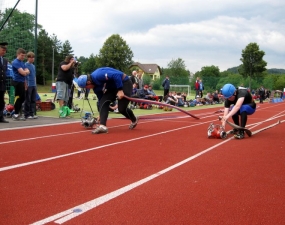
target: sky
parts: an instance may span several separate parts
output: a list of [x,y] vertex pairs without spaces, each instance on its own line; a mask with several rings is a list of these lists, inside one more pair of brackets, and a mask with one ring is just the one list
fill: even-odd
[[[229,0],[82,0],[78,1],[64,0],[38,0],[38,23],[42,25],[49,35],[55,34],[62,42],[69,40],[74,51],[74,55],[88,57],[92,54],[97,55],[108,37],[114,34],[119,34],[126,42],[134,54],[133,60],[143,64],[154,63],[165,68],[171,60],[181,58],[189,71],[195,73],[205,66],[217,66],[222,71],[241,64],[240,60],[242,51],[250,43],[254,42],[258,44],[260,49],[265,52],[264,59],[267,63],[267,68],[285,68],[285,1],[277,0],[241,0],[237,1]],[[19,10],[34,13],[36,0],[21,0],[18,5]],[[6,4],[18,1],[12,0],[3,0]]]

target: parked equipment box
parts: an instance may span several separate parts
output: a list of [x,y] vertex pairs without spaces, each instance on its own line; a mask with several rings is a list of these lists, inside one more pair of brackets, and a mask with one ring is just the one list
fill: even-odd
[[51,111],[52,109],[51,102],[41,102],[40,105],[40,110],[43,111]]

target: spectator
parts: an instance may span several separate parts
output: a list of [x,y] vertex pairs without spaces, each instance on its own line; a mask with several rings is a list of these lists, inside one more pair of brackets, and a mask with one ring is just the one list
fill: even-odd
[[263,86],[261,84],[261,86],[258,91],[259,93],[259,99],[260,103],[262,103],[263,105],[263,101],[265,98],[265,90]]
[[266,98],[268,98],[269,100],[271,93],[271,92],[268,88],[266,91]]
[[23,120],[25,120],[25,117],[20,117],[19,113],[21,112],[22,106],[25,101],[25,97],[26,95],[25,91],[27,87],[27,85],[25,81],[25,78],[30,72],[23,61],[24,61],[26,55],[26,51],[24,49],[20,48],[19,48],[16,53],[17,57],[12,63],[12,67],[14,76],[13,80],[13,84],[15,88],[15,93],[16,101],[14,106],[15,110],[15,113],[12,118],[16,121]]
[[199,95],[200,87],[200,83],[199,82],[200,78],[198,77],[197,76],[195,83],[196,96]]
[[15,96],[14,93],[14,88],[10,88],[13,86],[13,78],[14,76],[12,68],[12,64],[8,61],[8,64],[6,76],[6,89],[8,93],[9,97],[9,104],[15,105],[14,104],[14,99],[15,101],[14,96]]
[[163,96],[157,96],[153,90],[151,85],[149,85],[148,88],[148,94],[149,94],[151,99],[156,101],[160,101],[161,102],[163,98]]
[[144,87],[138,94],[139,98],[148,99],[148,100],[152,100],[152,95],[149,94],[148,89],[148,85],[144,85]]
[[205,99],[206,103],[211,105],[215,104],[213,99],[213,95],[212,97],[211,93],[208,92],[205,97]]
[[69,100],[69,87],[72,84],[74,76],[73,77],[73,72],[75,61],[74,57],[71,55],[67,55],[69,56],[66,56],[64,61],[61,62],[59,66],[57,80],[56,80],[57,100],[58,100],[60,109],[59,110],[59,117],[64,118],[69,118],[67,114],[65,112],[64,114],[63,106],[67,104]]
[[215,102],[216,103],[220,103],[219,94],[217,89],[212,95],[214,103]]
[[35,115],[36,111],[36,92],[37,94],[36,85],[36,73],[34,63],[35,54],[32,52],[28,52],[27,55],[28,60],[27,61],[25,64],[26,68],[28,68],[30,72],[26,77],[26,83],[27,85],[26,94],[24,106],[25,116],[26,119],[35,119],[39,118]]
[[170,88],[170,83],[169,76],[166,76],[166,77],[163,82],[162,85],[164,89],[164,97],[168,95]]
[[177,106],[184,106],[185,105],[184,98],[181,94],[182,93],[177,93],[175,96],[175,97],[177,100]]
[[142,76],[142,72],[140,71],[137,76],[138,76],[138,89],[143,89],[144,84],[143,81]]
[[8,123],[10,122],[4,119],[3,111],[5,107],[5,102],[4,98],[6,90],[6,76],[8,64],[8,61],[4,58],[2,57],[6,54],[8,42],[1,42],[0,45],[0,123]]
[[203,106],[204,104],[203,105],[202,100],[200,96],[196,96],[196,103],[195,101],[196,106]]
[[137,71],[135,70],[131,72],[133,73],[132,74],[130,78],[133,84],[136,84],[138,87],[138,82]]
[[203,97],[203,93],[204,87],[202,80],[200,78],[199,85],[199,94],[201,98]]
[[165,96],[165,103],[168,104],[172,105],[176,105],[178,102],[177,98],[174,96],[172,92],[169,92],[167,96]]
[[[135,83],[133,83],[132,93],[131,97],[134,98],[139,98],[138,95],[137,91],[138,93],[137,84]],[[131,102],[130,105],[130,109],[132,109],[136,108],[137,104],[137,102]]]

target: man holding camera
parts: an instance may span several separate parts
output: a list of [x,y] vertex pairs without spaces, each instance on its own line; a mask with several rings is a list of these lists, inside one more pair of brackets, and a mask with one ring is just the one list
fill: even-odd
[[73,80],[73,73],[75,61],[74,56],[70,55],[68,55],[63,62],[60,63],[56,82],[57,98],[60,107],[59,112],[59,117],[64,118],[70,118],[64,112],[63,107],[68,103],[69,97],[69,88],[72,84]]
[[118,99],[118,111],[132,122],[129,126],[129,129],[134,129],[137,125],[138,121],[138,117],[135,117],[132,110],[128,108],[129,100],[123,97],[125,95],[130,97],[132,94],[132,82],[128,76],[122,72],[118,70],[108,67],[97,68],[91,75],[83,75],[79,76],[78,81],[78,86],[82,88],[86,88],[88,89],[93,88],[94,93],[97,95],[99,102],[100,124],[96,129],[92,131],[93,134],[108,133],[108,129],[106,126],[106,124],[109,112],[109,107],[111,103]]

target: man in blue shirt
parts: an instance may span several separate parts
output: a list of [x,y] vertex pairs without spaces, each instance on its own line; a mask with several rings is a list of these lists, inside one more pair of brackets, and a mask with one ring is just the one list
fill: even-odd
[[17,121],[21,120],[25,120],[25,117],[21,118],[19,115],[20,111],[21,111],[22,105],[25,101],[25,89],[26,87],[25,78],[30,72],[26,67],[24,61],[26,55],[26,51],[24,49],[20,48],[19,48],[16,53],[17,54],[17,58],[13,60],[12,64],[13,74],[14,72],[13,84],[15,88],[15,95],[16,101],[14,106],[15,110],[15,113],[12,118]]
[[134,129],[137,125],[138,121],[138,117],[135,117],[132,110],[128,106],[130,101],[123,97],[125,95],[130,97],[132,94],[132,82],[128,76],[122,72],[118,70],[108,67],[97,68],[90,76],[85,75],[81,75],[78,79],[78,86],[82,88],[86,88],[88,89],[93,88],[94,93],[97,95],[99,102],[100,124],[101,125],[91,132],[94,134],[108,133],[108,129],[106,126],[106,124],[109,112],[109,108],[110,104],[114,102],[118,97],[118,111],[127,118],[133,122],[129,125],[129,129]]
[[24,110],[25,110],[25,118],[28,119],[35,119],[38,117],[35,115],[36,103],[36,91],[37,93],[36,86],[36,73],[34,64],[35,54],[32,52],[28,52],[27,55],[27,61],[25,64],[26,68],[29,69],[30,73],[30,74],[26,76],[26,80],[27,86]]

